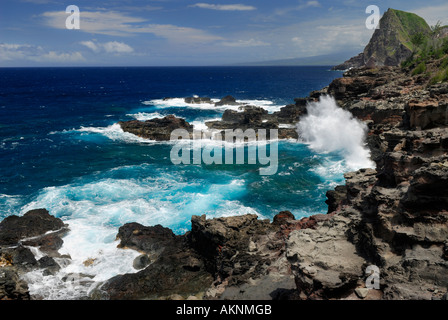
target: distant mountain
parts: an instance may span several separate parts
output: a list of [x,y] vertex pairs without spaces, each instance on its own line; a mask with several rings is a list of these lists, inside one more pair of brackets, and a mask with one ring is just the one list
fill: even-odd
[[341,63],[349,57],[357,52],[349,51],[351,52],[341,52],[333,54],[315,56],[299,58],[288,59],[274,60],[255,62],[249,62],[245,63],[233,64],[231,65],[238,66],[333,66]]
[[392,9],[388,9],[384,14],[379,23],[379,29],[376,29],[370,41],[362,53],[348,60],[341,64],[333,68],[336,70],[344,70],[352,67],[371,66],[397,66],[412,55],[418,37],[422,38],[431,34],[431,29],[424,19],[413,13]]

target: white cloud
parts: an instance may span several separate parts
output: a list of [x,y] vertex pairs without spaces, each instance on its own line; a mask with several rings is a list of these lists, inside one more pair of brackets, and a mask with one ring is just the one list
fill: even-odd
[[222,37],[210,34],[202,30],[193,28],[185,27],[181,27],[169,24],[165,25],[155,24],[151,24],[146,27],[141,29],[140,32],[151,33],[157,36],[165,38],[171,41],[182,43],[191,43],[210,42],[224,39]]
[[282,8],[275,10],[275,14],[278,15],[283,15],[290,12],[303,10],[304,9],[312,7],[321,7],[321,4],[317,1],[313,1],[315,0],[311,1],[308,1],[297,6],[293,7]]
[[92,41],[83,41],[79,43],[81,44],[92,50],[93,52],[97,53],[103,51],[110,53],[120,54],[123,53],[130,53],[134,52],[134,49],[130,46],[122,42],[114,41],[104,43],[100,43]]
[[246,5],[242,4],[231,4],[227,5],[215,4],[200,3],[196,3],[196,4],[189,6],[192,7],[198,7],[198,8],[215,10],[224,11],[249,11],[256,10],[256,7]]
[[77,62],[85,60],[80,52],[64,53],[53,51],[45,51],[41,46],[37,46],[26,44],[16,44],[0,43],[0,61],[26,60],[30,61],[43,62]]
[[294,45],[302,45],[304,44],[304,40],[300,37],[296,37],[298,36],[294,37],[291,40]]
[[95,52],[99,52],[101,50],[100,48],[95,42],[91,41],[83,41],[79,43],[87,47],[93,51]]
[[113,41],[112,42],[108,42],[103,45],[106,52],[111,53],[130,53],[134,51],[133,48],[126,44],[121,42]]
[[83,61],[85,60],[81,53],[80,52],[66,53],[60,53],[53,51],[49,51],[49,52],[37,57],[35,57],[34,61],[45,62],[74,62]]
[[[171,41],[183,43],[202,42],[206,42],[222,40],[222,37],[216,36],[205,31],[196,28],[184,27],[168,24],[142,24],[147,21],[141,18],[133,17],[118,12],[110,11],[81,11],[80,16],[80,30],[74,30],[94,34],[99,34],[115,36],[133,36],[139,34],[152,34],[158,37],[161,37]],[[51,12],[46,12],[42,15],[45,19],[48,26],[59,29],[65,29],[65,21],[68,16],[64,11],[55,11]]]
[[[80,11],[80,31],[96,34],[101,34],[117,36],[128,36],[133,33],[137,23],[145,22],[145,19],[133,17],[118,12],[110,11]],[[49,26],[58,29],[66,29],[65,21],[69,15],[64,11],[52,11],[50,12],[45,12],[41,15],[45,18],[45,23]]]
[[256,40],[252,38],[253,39],[245,40],[240,40],[232,42],[223,42],[222,45],[230,47],[251,47],[266,46],[270,46],[270,43],[265,42],[258,40]]
[[415,13],[425,19],[430,26],[434,25],[439,21],[441,21],[443,26],[448,24],[448,18],[446,13],[448,12],[448,3],[438,6],[427,6],[417,9],[411,11]]

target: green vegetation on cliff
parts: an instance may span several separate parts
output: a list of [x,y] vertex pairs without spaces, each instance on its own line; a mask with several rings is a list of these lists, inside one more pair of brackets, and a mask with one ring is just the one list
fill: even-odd
[[343,70],[354,67],[368,66],[372,67],[377,66],[398,66],[412,55],[420,44],[427,37],[431,34],[431,29],[425,20],[416,14],[399,10],[392,9],[388,9],[382,17],[379,23],[379,28],[375,30],[373,35],[363,52],[340,65],[333,68],[337,70]]
[[414,75],[422,74],[429,80],[429,84],[433,84],[448,81],[448,46],[447,27],[442,27],[440,23],[435,24],[437,25],[431,27],[431,33],[427,34],[419,33],[412,35],[411,39],[414,47],[413,48],[412,55],[401,64],[402,67],[409,70]]
[[[417,34],[424,36],[429,35],[431,30],[429,26],[425,20],[419,16],[413,13],[393,9],[389,9],[388,12],[390,12],[391,20],[395,22],[393,26],[398,32],[398,38],[402,44],[411,50],[414,50],[413,37]],[[398,21],[393,18],[397,17]]]

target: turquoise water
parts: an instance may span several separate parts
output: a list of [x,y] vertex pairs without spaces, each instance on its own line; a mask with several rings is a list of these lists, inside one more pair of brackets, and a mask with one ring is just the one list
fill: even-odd
[[[22,214],[33,208],[45,208],[68,223],[71,231],[64,239],[64,245],[60,252],[71,254],[72,260],[60,273],[79,272],[95,275],[94,281],[104,280],[119,273],[133,272],[132,261],[136,253],[131,250],[117,250],[115,238],[119,227],[128,222],[138,222],[145,225],[159,224],[173,229],[176,234],[182,234],[190,229],[191,216],[206,214],[209,218],[239,215],[250,213],[269,219],[281,210],[289,210],[298,218],[318,213],[326,213],[325,192],[343,181],[343,174],[348,168],[341,152],[315,152],[306,144],[296,141],[280,141],[278,145],[279,163],[276,175],[264,176],[259,174],[259,165],[174,165],[169,158],[172,144],[151,142],[123,132],[115,122],[134,119],[144,120],[171,114],[184,118],[199,128],[204,127],[204,121],[219,118],[228,106],[218,108],[211,105],[187,105],[182,98],[195,95],[206,96],[218,100],[228,94],[233,95],[238,101],[264,107],[271,113],[294,101],[294,97],[306,96],[310,91],[326,86],[342,73],[329,71],[329,67],[268,67],[238,68],[132,68],[0,69],[0,218],[13,214]],[[78,293],[70,293],[57,277],[47,277],[34,273],[30,275],[31,291],[49,298],[74,298]],[[81,263],[92,256],[98,263],[88,269]]]

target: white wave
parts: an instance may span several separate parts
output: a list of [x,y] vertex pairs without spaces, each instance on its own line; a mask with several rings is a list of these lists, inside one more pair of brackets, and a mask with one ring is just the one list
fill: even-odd
[[220,118],[209,118],[211,119],[199,120],[191,121],[190,124],[192,124],[194,126],[194,130],[198,130],[207,131],[208,129],[207,125],[204,123],[211,121],[219,121],[222,119]]
[[[128,114],[126,115],[134,118],[137,120],[142,121],[151,120],[157,118],[163,118],[166,116],[157,112],[151,113],[141,112],[139,112],[135,114]],[[177,116],[174,114],[173,114],[173,115]]]
[[21,196],[17,195],[0,194],[0,219],[14,214],[18,214],[17,209],[15,208],[19,207],[23,199]]
[[[115,179],[109,178],[96,181],[94,177],[90,178],[91,182],[73,184],[57,187],[49,187],[42,190],[36,198],[21,209],[23,213],[31,209],[45,207],[52,214],[63,219],[69,226],[70,232],[63,238],[64,242],[59,253],[70,255],[71,260],[57,261],[63,267],[57,274],[44,276],[41,271],[34,271],[25,275],[30,285],[30,294],[41,296],[46,299],[75,299],[85,295],[101,282],[119,274],[137,272],[133,267],[133,261],[140,253],[133,250],[118,249],[115,239],[119,226],[129,222],[136,222],[149,226],[159,224],[172,228],[178,233],[186,232],[192,214],[206,214],[210,217],[229,216],[258,212],[241,204],[238,199],[246,191],[245,180],[235,179],[225,184],[212,184],[204,185],[198,181],[187,181],[182,178],[181,173],[166,173],[162,175],[152,172],[146,178],[136,179]],[[73,284],[62,279],[74,274],[83,274],[89,277],[82,279],[74,291]],[[151,165],[116,168],[110,173],[118,171],[151,170]],[[90,266],[84,263],[91,260]]]
[[223,111],[229,109],[237,111],[241,111],[240,108],[243,105],[251,105],[261,107],[265,109],[270,113],[281,110],[279,109],[285,106],[283,105],[275,105],[273,101],[257,99],[251,100],[235,100],[242,105],[231,105],[215,106],[215,103],[220,101],[220,99],[211,99],[212,103],[191,104],[185,102],[184,98],[171,98],[169,99],[156,99],[147,101],[143,101],[142,104],[147,105],[155,106],[159,108],[185,107],[197,109],[212,110],[218,110]]
[[327,181],[332,181],[340,179],[344,176],[342,175],[352,169],[342,160],[338,161],[333,161],[326,159],[323,163],[309,170],[318,175],[323,179]]
[[99,134],[115,141],[122,141],[128,143],[142,143],[154,145],[166,144],[171,145],[178,143],[188,144],[193,148],[201,148],[205,146],[214,147],[238,147],[248,145],[256,145],[258,146],[276,142],[279,140],[258,140],[249,142],[233,143],[221,140],[223,137],[220,130],[209,130],[205,123],[205,122],[210,121],[221,120],[218,118],[212,119],[192,121],[191,123],[196,131],[201,133],[200,136],[196,133],[193,140],[179,140],[157,141],[143,138],[127,132],[124,132],[119,124],[114,124],[107,127],[82,127],[79,129],[75,129],[65,132],[74,132]]
[[131,142],[133,143],[137,142],[138,143],[148,143],[152,144],[157,143],[156,141],[139,137],[133,134],[123,131],[120,125],[118,123],[105,127],[82,127],[78,129],[74,130],[75,131],[83,133],[89,133],[100,134],[112,140],[117,141]]
[[370,152],[366,146],[365,141],[367,126],[361,121],[353,117],[351,113],[337,106],[335,99],[329,96],[322,96],[318,102],[313,102],[308,104],[307,109],[308,113],[300,121],[297,126],[299,135],[309,145],[311,149],[318,153],[339,152],[344,158],[348,167],[352,170],[357,170],[361,168],[375,168],[374,162],[370,160]]

